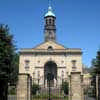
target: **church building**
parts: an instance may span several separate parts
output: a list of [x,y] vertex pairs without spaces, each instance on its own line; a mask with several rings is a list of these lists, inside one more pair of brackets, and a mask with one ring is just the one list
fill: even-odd
[[24,48],[20,50],[20,55],[19,70],[19,74],[25,73],[30,75],[32,77],[32,81],[38,84],[42,87],[48,87],[47,74],[50,73],[53,75],[53,79],[51,81],[51,87],[59,87],[62,83],[62,81],[67,81],[69,76],[71,73],[72,72],[81,72],[82,74],[82,50],[79,48],[66,48],[61,44],[59,44],[56,40],[57,36],[56,35],[56,16],[53,11],[51,5],[50,7],[49,5],[48,10],[44,17],[45,24],[44,27],[44,42],[40,44],[35,47],[29,48]]

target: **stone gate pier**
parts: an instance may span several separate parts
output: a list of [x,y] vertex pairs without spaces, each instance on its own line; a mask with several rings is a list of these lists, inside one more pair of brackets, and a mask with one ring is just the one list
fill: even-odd
[[69,100],[83,100],[84,99],[83,94],[83,75],[82,77],[81,72],[71,72],[71,75],[69,77]]
[[31,100],[31,82],[32,84],[31,78],[29,74],[21,73],[21,75],[20,73],[18,77],[17,90],[17,100]]

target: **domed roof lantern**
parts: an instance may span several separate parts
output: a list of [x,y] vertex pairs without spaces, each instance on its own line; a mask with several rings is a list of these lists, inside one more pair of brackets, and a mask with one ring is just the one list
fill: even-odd
[[45,15],[45,17],[51,16],[55,17],[55,14],[54,14],[51,6],[49,6],[48,9],[48,11]]

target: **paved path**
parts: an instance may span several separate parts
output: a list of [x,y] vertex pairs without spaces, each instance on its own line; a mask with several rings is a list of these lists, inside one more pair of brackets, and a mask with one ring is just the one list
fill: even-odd
[[15,95],[10,95],[12,96],[8,96],[8,100],[17,100]]
[[87,96],[86,94],[84,97],[84,100],[97,100],[95,98]]

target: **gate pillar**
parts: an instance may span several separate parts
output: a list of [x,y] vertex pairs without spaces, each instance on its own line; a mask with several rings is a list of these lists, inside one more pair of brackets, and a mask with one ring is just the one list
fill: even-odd
[[69,100],[83,100],[84,99],[83,94],[83,75],[82,77],[81,72],[71,72],[71,75],[69,77]]
[[19,74],[18,78],[17,89],[17,100],[31,100],[31,81],[32,83],[31,78],[29,74],[22,73],[24,74]]

